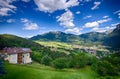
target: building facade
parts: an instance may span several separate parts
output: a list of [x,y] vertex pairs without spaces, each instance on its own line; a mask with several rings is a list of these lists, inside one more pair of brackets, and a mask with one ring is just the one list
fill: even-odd
[[31,56],[30,58],[32,51],[28,48],[18,48],[14,47],[16,48],[5,48],[4,47],[3,52],[5,56],[4,59],[8,61],[9,63],[16,64],[25,64],[33,62],[32,61]]

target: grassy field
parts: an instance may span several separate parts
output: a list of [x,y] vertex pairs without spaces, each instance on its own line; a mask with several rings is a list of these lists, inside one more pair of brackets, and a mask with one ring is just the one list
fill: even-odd
[[24,65],[18,65],[6,64],[5,67],[7,71],[7,74],[2,77],[0,77],[0,79],[98,79],[97,76],[97,74],[95,72],[91,71],[92,70],[88,67],[81,69],[67,69],[59,70],[49,67],[41,65],[37,63],[32,63],[34,64]]
[[[59,42],[55,42],[49,41],[51,42],[45,41],[47,42],[43,41],[34,41],[37,42],[37,43],[42,45],[45,46],[58,48],[69,49],[78,48],[82,49],[86,48],[87,49],[91,49],[99,51],[109,52],[106,48],[105,46],[100,45],[94,46],[96,45],[91,46],[79,45],[71,44]],[[60,51],[61,51],[61,50],[60,49]],[[63,49],[63,51],[64,51],[64,50]]]
[[64,48],[68,49],[72,48],[72,45],[66,43],[56,42],[50,42],[38,41],[34,41],[42,45],[51,47]]
[[58,42],[54,42],[48,41],[50,42],[40,41],[34,41],[37,42],[39,44],[44,45],[42,46],[52,47],[50,49],[53,51],[64,52],[62,53],[70,54],[70,52],[65,50],[66,48],[68,50],[73,49],[72,45],[66,43]]

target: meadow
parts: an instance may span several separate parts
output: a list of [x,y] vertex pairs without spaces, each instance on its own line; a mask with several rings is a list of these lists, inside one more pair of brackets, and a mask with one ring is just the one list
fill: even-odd
[[34,41],[44,46],[53,47],[60,48],[64,48],[68,49],[72,48],[72,45],[68,44],[69,43],[56,42],[48,41],[50,42],[38,41]]
[[88,67],[80,69],[62,69],[62,70],[51,68],[52,67],[42,65],[34,62],[35,63],[25,65],[21,65],[17,64],[15,65],[6,63],[5,66],[6,71],[7,69],[7,74],[2,77],[0,77],[0,79],[98,79],[98,75]]

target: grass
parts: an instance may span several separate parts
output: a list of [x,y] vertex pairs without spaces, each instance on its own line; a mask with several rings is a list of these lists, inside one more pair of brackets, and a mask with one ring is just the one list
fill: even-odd
[[46,46],[51,47],[64,48],[68,49],[72,48],[72,45],[66,43],[58,42],[54,42],[48,41],[50,42],[38,41],[34,41],[42,45]]
[[51,67],[42,65],[34,62],[33,64],[19,65],[21,64],[11,64],[5,63],[5,67],[7,71],[7,74],[2,77],[0,77],[0,79],[120,79],[119,77],[101,77],[99,78],[97,74],[88,67],[80,69],[67,69],[59,70],[52,68]]
[[[58,51],[58,52],[62,52],[67,54],[70,54],[69,51],[67,51],[67,50],[74,49],[72,48],[72,45],[66,43],[62,43],[62,42],[52,42],[52,41],[45,42],[45,41],[34,41],[37,42],[39,44],[43,45],[43,46],[52,47],[50,48],[51,49],[51,51]],[[66,49],[68,49],[66,50]]]
[[58,70],[47,66],[41,65],[37,63],[32,63],[34,64],[24,65],[19,65],[5,64],[5,67],[7,71],[7,74],[0,78],[1,79],[98,79],[97,76],[98,75],[94,72],[88,67],[81,69],[68,69]]
[[[92,45],[88,46],[82,45],[71,44],[60,42],[44,41],[34,41],[37,42],[37,43],[42,45],[45,46],[58,48],[68,49],[79,48],[84,49],[85,48],[89,49],[89,48],[94,50],[106,52],[110,52],[105,48],[107,47],[100,45],[94,46],[96,45],[90,46]],[[61,50],[60,49],[60,51],[61,51]],[[64,50],[63,49],[63,51],[64,51]],[[65,50],[65,52],[66,52],[66,51]]]

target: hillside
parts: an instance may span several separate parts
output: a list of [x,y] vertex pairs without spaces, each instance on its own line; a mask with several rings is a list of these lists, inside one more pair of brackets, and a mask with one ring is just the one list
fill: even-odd
[[24,38],[13,35],[7,34],[4,34],[0,35],[0,49],[4,48],[5,47],[20,47],[31,48],[33,50],[39,50],[37,49],[41,50],[44,50],[45,48],[45,47],[39,44],[32,41],[28,40]]
[[4,75],[6,76],[0,77],[0,79],[91,79],[95,78],[98,79],[97,74],[88,67],[80,69],[69,69],[59,70],[46,66],[36,63],[32,63],[34,64],[22,65],[17,65],[5,64],[5,68],[7,69],[8,74]]
[[50,41],[63,42],[72,44],[87,45],[92,45],[90,46],[95,45],[103,45],[108,46],[112,48],[120,48],[120,40],[119,42],[120,36],[120,24],[118,24],[114,30],[107,31],[103,33],[95,32],[91,32],[79,35],[69,34],[67,34],[63,32],[58,31],[56,32],[50,32],[40,35],[34,36],[31,38],[30,39],[30,40],[39,41]]
[[80,41],[78,36],[77,35],[69,34],[64,33],[64,32],[57,31],[55,32],[50,32],[40,35],[34,36],[31,38],[29,39],[32,40],[36,40],[47,41],[51,41],[64,42],[71,43],[69,42],[73,43],[72,42]]
[[94,32],[91,32],[87,33],[79,35],[79,36],[84,43],[88,43],[88,44],[92,43],[92,44],[96,42],[97,43],[101,43],[103,39],[106,35],[105,33]]
[[92,32],[79,35],[69,34],[67,34],[63,32],[58,31],[56,32],[50,32],[40,35],[34,36],[31,38],[30,39],[30,40],[39,41],[50,41],[63,42],[67,43],[80,44],[84,45],[87,44],[92,44],[96,42],[101,42],[102,38],[104,37],[105,33]]
[[110,33],[108,34],[104,40],[103,44],[107,46],[111,47],[115,49],[120,48],[120,24],[118,24],[114,30]]

